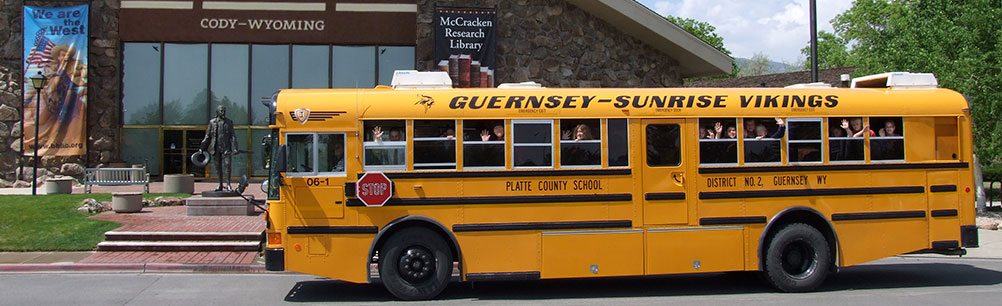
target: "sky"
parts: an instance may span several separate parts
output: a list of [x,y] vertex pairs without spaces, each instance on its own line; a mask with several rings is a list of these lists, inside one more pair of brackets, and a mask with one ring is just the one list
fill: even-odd
[[[799,51],[809,42],[809,0],[759,0],[755,1],[739,0],[637,0],[642,4],[661,15],[672,15],[707,22],[716,27],[716,33],[723,37],[725,48],[731,51],[733,57],[751,58],[757,51],[765,54],[770,60],[778,62],[794,63],[805,58]],[[840,13],[851,7],[852,0],[817,0],[818,31],[832,31],[830,20]]]

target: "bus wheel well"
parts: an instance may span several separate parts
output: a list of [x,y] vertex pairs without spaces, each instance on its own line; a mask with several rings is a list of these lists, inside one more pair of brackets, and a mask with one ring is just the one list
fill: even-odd
[[804,208],[795,208],[781,213],[768,224],[763,232],[760,242],[758,254],[759,258],[759,270],[763,270],[766,255],[773,236],[780,230],[789,224],[798,223],[806,224],[813,227],[823,234],[828,244],[832,257],[832,267],[830,267],[833,271],[837,268],[838,262],[838,238],[831,224],[817,212],[812,209]]
[[457,241],[454,236],[438,223],[429,219],[422,217],[404,217],[388,224],[376,237],[369,254],[369,258],[371,261],[377,251],[381,249],[385,243],[394,233],[415,227],[420,227],[428,229],[439,235],[449,245],[452,257],[456,262],[461,262],[461,255]]

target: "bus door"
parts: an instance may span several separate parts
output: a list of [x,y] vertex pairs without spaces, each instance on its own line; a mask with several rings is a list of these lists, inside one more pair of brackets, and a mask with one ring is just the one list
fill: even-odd
[[686,190],[685,164],[684,160],[683,119],[651,119],[642,121],[642,132],[644,144],[642,170],[644,225],[653,225],[686,224],[688,220],[688,210]]
[[343,218],[345,205],[344,188],[346,177],[345,164],[346,160],[345,155],[346,137],[344,133],[286,133],[286,139],[287,161],[286,186],[292,189],[291,197],[288,202],[295,203],[292,207],[292,215],[306,225],[327,225],[327,219],[336,219]]

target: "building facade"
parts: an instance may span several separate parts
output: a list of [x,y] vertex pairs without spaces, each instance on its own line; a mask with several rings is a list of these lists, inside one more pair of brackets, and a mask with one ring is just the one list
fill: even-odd
[[512,0],[443,1],[439,0],[296,0],[290,1],[196,0],[140,1],[135,0],[99,0],[91,1],[2,1],[0,24],[11,30],[0,32],[0,82],[0,164],[0,173],[5,185],[20,179],[19,164],[31,165],[27,158],[20,159],[22,31],[22,6],[60,6],[90,3],[89,71],[86,156],[45,156],[40,159],[45,174],[80,176],[85,167],[146,163],[152,175],[191,173],[199,177],[213,176],[210,170],[194,166],[188,159],[204,136],[206,124],[218,105],[228,106],[228,117],[234,121],[241,153],[234,158],[234,175],[264,176],[259,141],[267,132],[267,108],[260,102],[282,88],[370,88],[376,85],[388,85],[395,69],[435,70],[435,9],[441,7],[472,7],[493,9],[496,13],[496,83],[534,81],[549,87],[680,87],[684,77],[721,74],[730,68],[730,59],[634,1]]

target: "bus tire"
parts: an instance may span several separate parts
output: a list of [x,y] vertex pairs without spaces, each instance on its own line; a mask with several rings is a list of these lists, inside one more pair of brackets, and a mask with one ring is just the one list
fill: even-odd
[[451,253],[448,245],[444,239],[433,231],[422,227],[412,227],[394,233],[386,242],[381,249],[379,259],[379,271],[380,277],[386,289],[396,297],[402,300],[427,300],[435,297],[443,291],[448,284],[451,276],[452,262]]
[[796,223],[788,225],[777,231],[770,241],[767,249],[764,268],[766,280],[774,287],[785,292],[803,292],[810,291],[818,287],[827,277],[832,261],[832,257],[828,245],[823,234],[813,227],[802,223]]

